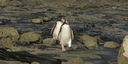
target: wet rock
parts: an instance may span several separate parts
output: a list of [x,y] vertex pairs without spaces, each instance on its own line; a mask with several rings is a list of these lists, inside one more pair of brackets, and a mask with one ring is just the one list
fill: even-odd
[[43,20],[45,21],[49,21],[52,20],[48,17],[43,17]]
[[72,47],[74,50],[79,49],[88,49],[86,48],[85,47],[83,44],[74,44],[76,45],[72,44]]
[[118,54],[118,64],[128,64],[128,52],[127,54],[128,50],[127,47],[128,49],[128,35],[126,36],[125,37],[122,44]]
[[98,48],[97,41],[95,38],[88,35],[83,35],[81,38],[85,46],[89,49],[97,49]]
[[115,48],[119,47],[119,44],[115,42],[111,41],[109,41],[105,43],[104,46],[104,47],[111,48]]
[[67,62],[62,62],[62,64],[84,64],[84,62],[81,58],[77,57],[77,58],[72,59]]
[[39,64],[41,63],[34,61],[36,62],[32,62],[31,64]]
[[10,51],[16,52],[23,51],[27,50],[23,47],[9,47],[11,48],[7,49],[7,51],[12,52]]
[[89,49],[98,49],[98,47],[97,43],[91,40],[85,39],[83,42],[85,46]]
[[17,30],[12,27],[0,27],[0,37],[4,38],[2,37],[6,38],[7,37],[11,37],[12,41],[17,41],[19,37],[19,32],[18,34]]
[[100,36],[101,39],[105,41],[114,41],[120,43],[122,41],[121,38],[118,37],[111,34],[105,33],[101,33]]
[[19,41],[22,42],[26,42],[30,44],[31,43],[41,43],[41,38],[40,34],[39,34],[32,32],[28,32],[23,34],[22,35]]
[[88,35],[84,35],[81,37],[82,41],[86,40],[84,39],[91,40],[97,43],[97,40],[95,38]]
[[41,19],[32,19],[32,23],[38,24],[43,22],[43,20]]
[[56,44],[56,39],[51,38],[47,38],[43,40],[43,44],[53,45]]
[[0,64],[30,64],[28,63],[23,63],[19,61],[12,61],[0,60]]
[[11,38],[7,37],[9,38],[2,38],[0,41],[0,45],[1,45],[5,48],[10,48],[14,46],[13,42],[12,42]]

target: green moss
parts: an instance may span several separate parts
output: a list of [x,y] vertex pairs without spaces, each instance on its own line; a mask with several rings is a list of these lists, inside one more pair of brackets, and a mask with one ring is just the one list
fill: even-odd
[[108,54],[108,52],[104,51],[75,51],[71,54]]

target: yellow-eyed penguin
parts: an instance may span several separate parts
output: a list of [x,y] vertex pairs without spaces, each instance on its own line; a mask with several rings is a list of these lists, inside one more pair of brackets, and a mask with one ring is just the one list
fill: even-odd
[[[51,33],[53,35],[53,39],[57,39],[60,28],[62,24],[64,23],[64,19],[63,18],[61,18],[61,21],[57,21],[56,24],[54,24],[54,26],[52,27]],[[59,37],[58,40],[59,40]],[[53,34],[52,33],[53,33]]]
[[60,30],[58,34],[58,39],[59,37],[62,48],[62,52],[63,51],[67,50],[64,48],[64,45],[68,44],[69,49],[71,47],[71,43],[74,37],[74,35],[72,29],[70,27],[68,21],[67,23],[67,19],[61,26]]

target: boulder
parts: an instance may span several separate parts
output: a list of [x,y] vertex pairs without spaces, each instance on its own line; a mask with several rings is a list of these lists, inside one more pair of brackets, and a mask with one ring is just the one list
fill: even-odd
[[118,64],[128,64],[128,35],[126,36],[125,37],[122,44],[118,54],[118,62],[117,60]]
[[41,19],[32,19],[32,23],[38,24],[43,22],[43,20]]
[[83,35],[81,38],[85,46],[89,49],[98,49],[97,40],[95,38],[88,35]]
[[62,62],[62,64],[84,64],[84,62],[81,58],[77,57],[77,58],[72,59],[67,62]]
[[109,41],[105,43],[104,46],[104,47],[111,48],[115,48],[119,47],[119,44],[115,42],[111,41]]
[[48,17],[43,17],[43,20],[46,21],[50,21],[50,18]]
[[97,43],[97,40],[95,38],[88,35],[84,35],[82,36],[81,37],[82,41],[86,40],[84,39],[91,40]]
[[43,44],[52,45],[56,44],[56,39],[51,38],[47,38],[43,40]]
[[17,30],[12,27],[0,27],[0,37],[4,38],[2,37],[6,38],[7,37],[11,37],[12,41],[17,41],[19,37],[19,32],[18,34]]
[[11,38],[7,37],[9,38],[2,38],[0,41],[0,45],[1,45],[5,48],[10,48],[14,46],[13,42],[12,42]]
[[85,46],[89,49],[98,49],[98,47],[97,43],[92,40],[85,39],[83,42]]
[[32,32],[28,32],[23,34],[22,33],[20,40],[18,41],[22,42],[26,42],[30,44],[31,43],[41,43],[41,38],[40,34],[39,34]]

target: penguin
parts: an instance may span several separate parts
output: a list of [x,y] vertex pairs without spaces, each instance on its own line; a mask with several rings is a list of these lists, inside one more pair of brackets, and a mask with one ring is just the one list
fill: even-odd
[[61,26],[60,30],[58,34],[58,36],[57,40],[59,37],[62,48],[62,51],[66,51],[67,50],[63,47],[68,44],[69,49],[71,46],[72,41],[74,38],[73,30],[71,29],[69,23],[68,24],[67,19]]
[[[57,39],[58,34],[61,26],[64,22],[64,20],[62,16],[61,21],[57,21],[56,24],[55,23],[51,30],[51,35],[53,35],[53,39]],[[59,38],[58,39],[59,41]]]

